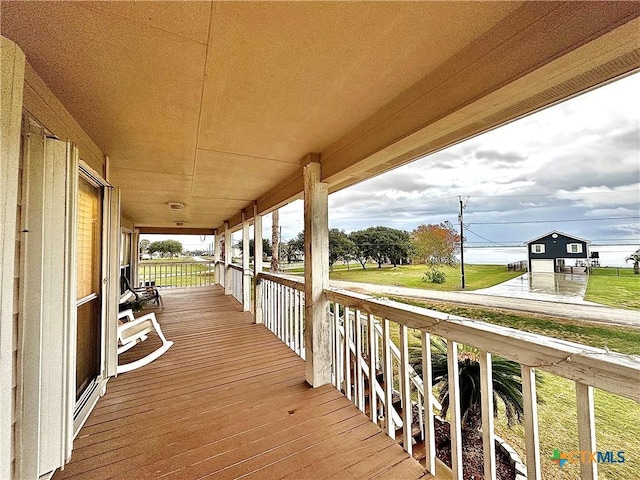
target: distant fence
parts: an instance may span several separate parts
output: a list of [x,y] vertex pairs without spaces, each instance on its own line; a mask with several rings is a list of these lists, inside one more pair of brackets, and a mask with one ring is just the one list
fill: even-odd
[[157,262],[149,263],[141,262],[139,266],[138,284],[141,286],[149,285],[159,287],[187,287],[215,285],[215,270],[213,262]]
[[629,267],[625,268],[623,267],[590,267],[590,275],[603,276],[634,276],[633,268]]
[[510,263],[507,266],[507,267],[509,271],[527,271],[528,269],[528,261],[526,260]]

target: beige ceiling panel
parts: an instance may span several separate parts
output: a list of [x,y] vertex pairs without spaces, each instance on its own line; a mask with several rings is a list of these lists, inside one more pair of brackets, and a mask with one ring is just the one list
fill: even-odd
[[243,200],[245,203],[253,200],[293,172],[300,168],[300,164],[296,162],[285,162],[226,153],[198,150],[196,164],[193,192],[194,196]]
[[[31,64],[49,87],[105,154],[109,155],[113,165],[157,170],[174,173],[192,173],[206,55],[206,45],[111,13],[102,13],[86,7],[80,2],[2,2],[3,34],[14,39],[24,50]],[[108,8],[113,12],[120,8],[127,10],[130,5],[117,2]],[[176,2],[172,16],[180,18],[183,8]],[[150,5],[153,15],[157,13],[156,7]],[[208,23],[208,19],[200,19],[201,23]]]
[[167,32],[198,42],[206,44],[208,39],[209,20],[212,6],[211,2],[201,1],[180,1],[178,5],[176,1],[154,1],[145,2],[135,1],[126,1],[84,2],[83,7],[126,19],[133,22]]
[[126,168],[112,167],[110,170],[110,179],[112,183],[125,191],[134,190],[138,191],[140,195],[145,195],[149,192],[165,192],[185,195],[189,196],[191,188],[192,176],[170,174],[159,172],[148,172],[132,171]]
[[320,151],[362,121],[465,45],[470,40],[479,36],[520,5],[516,2],[473,3],[428,2],[378,3],[285,2],[281,3],[239,2],[222,2],[215,6],[199,142],[201,148],[292,160],[312,151]]

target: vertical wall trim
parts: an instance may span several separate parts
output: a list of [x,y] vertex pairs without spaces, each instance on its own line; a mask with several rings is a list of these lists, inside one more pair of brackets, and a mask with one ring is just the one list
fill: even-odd
[[16,218],[20,156],[22,105],[25,67],[25,56],[16,44],[0,36],[0,63],[2,64],[0,86],[1,90],[0,105],[0,188],[0,258],[2,265],[0,273],[0,478],[12,478],[14,454],[13,421],[16,404],[13,397],[13,383],[15,366],[13,353],[14,325],[14,301],[15,253],[17,222]]

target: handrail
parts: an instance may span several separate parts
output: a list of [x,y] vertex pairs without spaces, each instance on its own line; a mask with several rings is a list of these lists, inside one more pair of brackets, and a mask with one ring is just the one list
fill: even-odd
[[325,289],[328,300],[347,304],[364,312],[388,319],[409,328],[422,330],[462,344],[473,346],[527,366],[547,371],[572,380],[587,384],[636,401],[640,403],[640,390],[637,385],[640,374],[640,358],[634,357],[576,343],[465,318],[396,302],[340,290]]

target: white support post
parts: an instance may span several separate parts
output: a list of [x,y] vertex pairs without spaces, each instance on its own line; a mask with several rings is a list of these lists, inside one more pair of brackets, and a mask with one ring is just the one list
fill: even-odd
[[449,406],[451,430],[451,447],[452,469],[452,480],[463,480],[462,453],[461,415],[460,398],[458,357],[458,343],[448,339],[447,343],[448,353],[447,357],[448,361]]
[[131,286],[139,286],[139,274],[140,248],[140,233],[139,229],[134,228],[133,232],[131,236]]
[[229,228],[229,222],[225,220],[224,225],[225,229],[224,236],[225,243],[224,244],[224,266],[225,286],[224,284],[225,291],[225,295],[230,295],[232,292],[232,272],[230,266],[232,258],[232,237],[231,232]]
[[484,465],[484,478],[496,478],[495,447],[494,422],[493,382],[492,375],[492,361],[491,354],[484,351],[478,351],[480,370],[481,406]]
[[249,224],[246,213],[243,210],[242,215],[242,239],[243,243],[242,262],[242,266],[243,270],[242,275],[242,285],[243,311],[251,311],[251,280],[250,269]]
[[305,278],[305,338],[306,360],[306,381],[315,388],[331,382],[331,345],[328,310],[328,304],[324,290],[328,285],[328,267],[329,263],[328,252],[328,184],[321,182],[321,167],[318,154],[308,154],[303,170],[304,184]]
[[525,439],[527,462],[527,476],[528,480],[541,480],[540,456],[537,408],[537,399],[535,377],[535,368],[522,365],[521,370],[523,393],[524,425],[525,429]]
[[258,275],[262,272],[263,264],[263,248],[262,237],[263,233],[262,224],[262,217],[258,212],[258,208],[257,203],[254,203],[254,209],[253,213],[254,221],[254,300],[255,304],[254,311],[254,322],[257,324],[262,324],[264,320],[263,317],[263,295],[261,285],[258,279]]
[[[583,452],[596,452],[595,423],[594,404],[593,387],[576,381],[577,411],[579,450]],[[580,464],[581,480],[597,480],[598,476],[597,469],[597,462],[591,461],[582,461]]]

